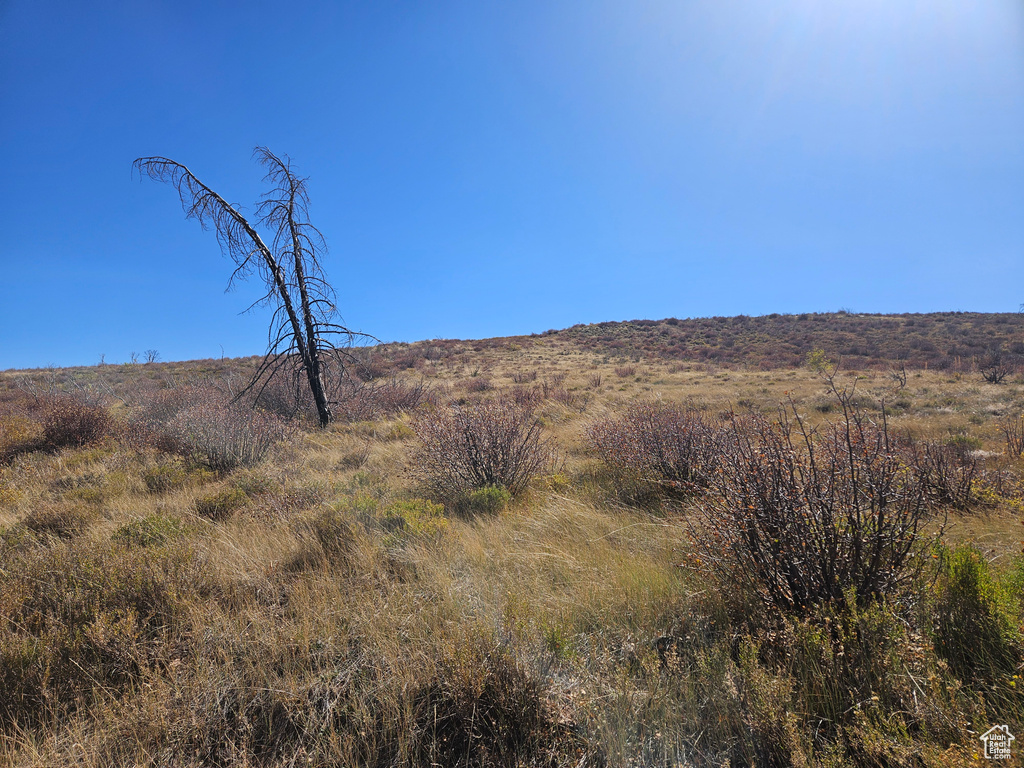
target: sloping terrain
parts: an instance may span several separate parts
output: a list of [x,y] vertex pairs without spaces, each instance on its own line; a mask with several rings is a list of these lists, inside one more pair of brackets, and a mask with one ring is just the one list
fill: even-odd
[[[979,732],[1024,716],[1024,535],[1024,381],[1011,372],[1000,385],[985,381],[975,359],[949,352],[1013,347],[1018,315],[807,316],[598,324],[519,338],[426,341],[358,350],[352,377],[334,390],[338,422],[320,431],[288,382],[275,382],[258,402],[232,403],[257,358],[0,372],[0,616],[0,763],[15,766],[663,766],[963,766],[976,758]],[[854,544],[877,548],[877,559],[858,560]],[[921,353],[899,369],[900,343]],[[808,447],[826,471],[810,469]]]

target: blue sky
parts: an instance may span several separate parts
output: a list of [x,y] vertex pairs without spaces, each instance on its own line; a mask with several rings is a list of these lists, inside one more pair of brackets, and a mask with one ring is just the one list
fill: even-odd
[[0,368],[123,362],[131,352],[157,348],[166,360],[259,354],[265,346],[268,315],[261,311],[239,314],[260,292],[252,283],[224,293],[231,267],[210,233],[184,218],[172,188],[131,177],[132,159],[161,154],[183,162],[220,194],[251,212],[262,190],[260,169],[249,158],[256,144],[290,156],[309,181],[311,216],[331,247],[324,263],[348,325],[390,340],[511,335],[604,320],[838,310],[868,312],[1015,311],[1024,300],[1024,5],[1017,0],[786,0],[305,3],[0,1],[0,274]]

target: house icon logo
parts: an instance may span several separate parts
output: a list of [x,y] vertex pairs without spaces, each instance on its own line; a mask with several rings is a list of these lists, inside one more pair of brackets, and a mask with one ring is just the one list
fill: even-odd
[[1011,743],[1015,738],[1010,731],[1008,725],[998,725],[991,728],[979,737],[984,743],[984,758],[993,760],[1010,759],[1011,755]]

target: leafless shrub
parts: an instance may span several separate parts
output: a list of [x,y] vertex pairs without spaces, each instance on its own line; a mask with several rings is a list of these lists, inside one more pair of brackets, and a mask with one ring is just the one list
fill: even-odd
[[498,399],[464,406],[450,405],[420,415],[411,425],[423,444],[416,456],[416,470],[439,497],[452,501],[460,499],[472,490],[487,487],[502,487],[515,494],[524,490],[530,479],[552,460],[552,451],[548,441],[542,438],[540,425],[529,408],[525,408],[510,399]]
[[421,380],[415,383],[410,383],[392,376],[385,381],[377,383],[371,390],[371,397],[378,407],[380,416],[388,416],[411,411],[420,405],[427,396],[427,385]]
[[[394,376],[380,377],[369,380],[351,377],[338,380],[327,394],[335,418],[343,422],[362,421],[388,417],[413,410],[429,397],[429,389],[423,380],[413,383]],[[280,371],[261,391],[256,402],[257,406],[288,420],[296,418],[308,422],[317,419],[317,412],[311,396],[301,380]]]
[[205,404],[182,411],[168,425],[167,430],[184,449],[188,457],[217,471],[226,471],[244,466],[249,467],[256,465],[264,459],[273,445],[284,437],[284,431],[279,421],[273,416],[264,412],[218,404]]
[[614,368],[615,375],[620,378],[626,378],[634,376],[636,373],[636,367],[632,365],[627,365],[623,366],[618,366]]
[[288,371],[279,370],[272,375],[257,394],[254,405],[287,420],[298,419],[311,422],[317,418],[315,403],[307,387],[303,385],[302,380]]
[[43,442],[45,448],[52,450],[68,447],[79,447],[97,442],[113,432],[114,422],[108,411],[101,406],[87,403],[80,399],[67,395],[59,395],[48,397],[42,408]]
[[485,377],[478,376],[469,379],[465,385],[466,391],[470,393],[479,393],[487,391],[493,388],[491,380]]
[[353,354],[355,360],[353,367],[357,377],[364,382],[368,382],[394,375],[396,368],[395,364],[388,358],[371,350],[360,350]]
[[527,371],[518,370],[512,373],[512,379],[515,384],[524,384],[535,381],[538,375],[537,371],[535,370]]
[[946,445],[929,441],[921,444],[906,439],[904,443],[904,453],[911,466],[915,469],[928,492],[928,501],[933,505],[950,505],[960,509],[967,509],[972,503],[974,483],[978,474],[978,461],[969,452],[954,445]]
[[428,388],[422,380],[414,384],[408,383],[396,377],[392,377],[385,380],[368,383],[350,380],[333,394],[335,401],[335,409],[340,420],[352,422],[384,418],[413,410],[428,398],[429,393]]
[[519,385],[513,387],[510,392],[510,397],[516,404],[525,409],[533,410],[540,404],[543,399],[540,388]]
[[1005,378],[1016,371],[1016,366],[1013,361],[1003,354],[997,352],[990,355],[982,362],[980,371],[984,380],[989,383],[996,384],[1001,384]]
[[597,422],[588,430],[589,437],[598,454],[604,461],[618,469],[637,473],[644,479],[679,489],[691,489],[706,485],[719,463],[724,433],[700,409],[657,402],[634,403],[622,416]]
[[1006,453],[1012,457],[1018,457],[1024,454],[1024,417],[1006,417],[999,423],[999,429],[1003,434],[1006,445]]
[[602,385],[602,376],[599,372],[588,376],[588,385],[593,389],[599,389]]
[[185,387],[165,391],[153,400],[140,416],[139,422],[149,432],[156,447],[167,452],[176,453],[216,471],[225,471],[244,466],[253,466],[264,459],[273,445],[284,437],[284,427],[274,414],[227,402],[225,396],[211,388]]
[[888,372],[889,378],[893,381],[898,391],[906,388],[908,377],[904,361],[900,361],[898,365],[893,365]]
[[702,566],[710,569],[729,583],[743,583],[764,602],[781,610],[802,613],[819,604],[833,602],[842,605],[852,590],[861,604],[894,593],[910,584],[922,564],[915,546],[928,506],[929,488],[916,470],[908,465],[885,425],[872,424],[862,413],[844,407],[842,420],[820,432],[809,431],[797,416],[795,424],[783,413],[774,424],[758,414],[733,418],[733,445],[702,504],[692,533]]

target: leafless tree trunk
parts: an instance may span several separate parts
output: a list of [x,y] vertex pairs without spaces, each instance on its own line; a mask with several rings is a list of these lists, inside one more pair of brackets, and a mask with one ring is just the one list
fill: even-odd
[[256,272],[266,285],[267,292],[256,304],[275,305],[269,332],[267,352],[243,394],[256,390],[257,395],[278,370],[290,366],[293,375],[305,378],[316,407],[321,427],[327,426],[334,418],[328,392],[328,378],[344,376],[348,354],[331,340],[342,336],[348,346],[358,334],[338,323],[334,293],[325,278],[319,256],[327,250],[321,233],[308,222],[308,196],[305,179],[297,176],[287,156],[280,158],[262,146],[254,149],[254,158],[268,170],[264,180],[272,185],[256,209],[256,224],[274,234],[269,246],[250,222],[234,207],[196,177],[186,166],[165,157],[145,157],[134,160],[133,168],[154,180],[172,184],[178,192],[187,217],[197,219],[204,229],[213,226],[222,249],[237,265],[229,283]]

